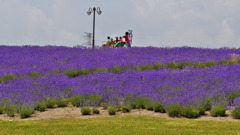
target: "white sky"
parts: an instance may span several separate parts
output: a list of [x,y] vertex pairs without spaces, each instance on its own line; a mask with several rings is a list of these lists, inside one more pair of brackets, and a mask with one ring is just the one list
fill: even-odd
[[102,11],[101,15],[96,14],[96,32],[95,37],[97,45],[101,45],[102,41],[106,40],[107,36],[115,37],[116,36],[122,36],[129,29],[133,30],[133,46],[149,46],[166,47],[181,46],[204,47],[239,47],[240,43],[240,29],[239,25],[240,21],[240,0],[120,0],[34,0],[0,0],[0,45],[63,45],[67,46],[80,45],[86,42],[84,39],[84,32],[92,32],[93,28],[93,14],[89,16],[86,12],[88,11],[89,7],[100,7]]

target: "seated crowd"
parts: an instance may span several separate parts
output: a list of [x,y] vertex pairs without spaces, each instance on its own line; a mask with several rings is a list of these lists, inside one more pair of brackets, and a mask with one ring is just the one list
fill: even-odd
[[[130,42],[128,38],[128,32],[126,32],[124,36],[120,37],[115,37],[115,39],[114,41],[112,37],[111,39],[109,35],[107,38],[108,39],[106,43],[107,44],[103,44],[104,48],[106,46],[119,47],[123,47],[125,44],[127,47],[131,47]],[[123,37],[125,40],[124,42],[122,39]]]

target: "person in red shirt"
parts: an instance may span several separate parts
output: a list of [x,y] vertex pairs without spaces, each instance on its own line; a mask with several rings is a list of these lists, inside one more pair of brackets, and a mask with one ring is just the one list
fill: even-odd
[[129,42],[128,35],[130,33],[126,32],[124,36],[121,37],[125,38],[125,44],[127,47],[131,47],[130,40]]

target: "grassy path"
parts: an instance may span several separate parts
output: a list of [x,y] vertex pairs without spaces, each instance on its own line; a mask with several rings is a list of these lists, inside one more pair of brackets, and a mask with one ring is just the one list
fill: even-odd
[[79,134],[83,135],[84,134],[88,135],[94,134],[115,135],[138,134],[148,135],[155,134],[162,134],[160,135],[169,134],[183,135],[196,134],[205,134],[212,135],[210,134],[223,135],[240,135],[240,121],[212,121],[202,120],[180,119],[168,119],[156,117],[144,116],[138,116],[140,117],[132,116],[115,116],[111,117],[98,118],[80,119],[59,119],[41,120],[11,121],[0,121],[0,134],[9,135],[19,135],[46,134],[66,134],[70,135]]

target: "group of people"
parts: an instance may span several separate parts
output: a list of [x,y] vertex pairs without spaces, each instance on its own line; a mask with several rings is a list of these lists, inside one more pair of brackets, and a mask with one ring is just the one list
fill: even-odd
[[[127,47],[131,47],[131,45],[128,35],[129,37],[129,33],[127,31],[124,36],[120,37],[115,37],[115,39],[114,41],[112,37],[111,39],[110,36],[107,37],[107,41],[105,45],[104,43],[103,46],[107,46],[118,47],[123,47],[125,44]],[[124,41],[121,39],[124,38]]]

